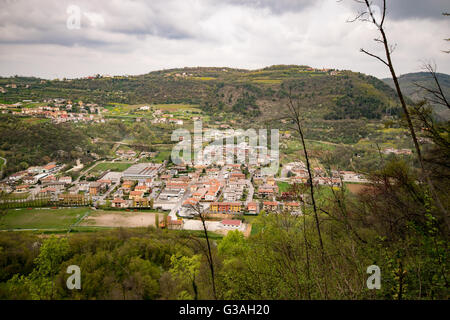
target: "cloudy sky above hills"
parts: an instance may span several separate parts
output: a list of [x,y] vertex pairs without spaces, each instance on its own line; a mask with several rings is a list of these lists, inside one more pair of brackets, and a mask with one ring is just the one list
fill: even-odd
[[[256,69],[275,64],[298,64],[329,68],[348,69],[387,78],[389,72],[381,63],[359,52],[361,47],[377,54],[383,54],[381,46],[372,41],[378,34],[367,22],[347,23],[361,8],[352,0],[150,0],[102,0],[98,1],[80,0],[0,0],[0,76],[20,75],[35,76],[47,78],[80,77],[99,73],[112,75],[141,74],[155,70],[189,66],[212,66]],[[388,13],[386,28],[391,42],[395,44],[394,61],[399,74],[420,71],[424,61],[435,61],[440,72],[450,73],[450,55],[441,51],[450,49],[450,43],[443,40],[450,37],[450,17],[443,16],[441,12],[450,12],[450,3],[446,0],[388,0]]]

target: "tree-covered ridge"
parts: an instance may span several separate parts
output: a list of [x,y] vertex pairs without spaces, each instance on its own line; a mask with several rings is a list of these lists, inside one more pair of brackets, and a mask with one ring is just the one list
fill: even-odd
[[[172,143],[170,138],[171,126],[152,126],[148,123],[128,122],[123,122],[119,120],[112,120],[105,123],[84,124],[64,123],[57,124],[45,121],[26,121],[30,118],[22,118],[9,115],[0,115],[0,155],[8,160],[4,173],[8,175],[35,165],[44,165],[51,161],[72,165],[78,158],[84,163],[89,163],[97,157],[103,157],[109,154],[115,141],[120,141],[127,138],[138,145],[142,144],[151,149],[151,144],[168,144]],[[95,143],[96,140],[101,140],[111,143]]]
[[[401,75],[398,80],[402,91],[413,100],[417,102],[427,97],[436,98],[431,95],[423,88],[428,88],[433,90],[437,90],[435,81],[429,72],[419,72],[415,73],[409,73]],[[445,96],[450,96],[450,75],[441,73],[436,73],[436,77]],[[449,110],[431,101],[429,101],[434,108],[435,113],[443,120],[447,120],[450,119],[450,114]],[[381,80],[393,88],[394,86],[393,80],[390,78],[386,78]]]
[[[285,108],[287,89],[290,83],[296,82],[298,91],[305,103],[311,106],[311,117],[318,118],[330,117],[339,119],[346,118],[365,117],[377,119],[385,115],[385,106],[396,108],[394,91],[378,79],[350,71],[318,70],[305,66],[275,66],[257,70],[245,70],[225,68],[188,68],[157,71],[138,76],[116,77],[98,77],[91,79],[72,79],[50,80],[22,77],[0,78],[0,85],[7,90],[1,94],[0,99],[8,104],[28,100],[40,101],[50,98],[66,98],[75,101],[87,101],[105,105],[109,103],[124,103],[131,104],[146,103],[151,104],[184,103],[201,105],[206,112],[212,113],[226,111],[263,119],[270,115],[273,108]],[[361,104],[356,112],[349,111],[350,107],[348,103],[341,104],[337,102],[347,98],[359,97]],[[9,84],[15,84],[17,88],[5,87]]]

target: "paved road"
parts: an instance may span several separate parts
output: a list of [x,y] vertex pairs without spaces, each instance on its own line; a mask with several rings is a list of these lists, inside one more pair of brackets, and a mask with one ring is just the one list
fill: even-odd
[[183,196],[176,204],[172,209],[169,214],[172,220],[177,220],[177,218],[176,214],[181,207],[184,201],[188,199],[190,196],[190,191],[188,190],[187,189]]
[[251,202],[253,201],[254,192],[254,188],[251,182],[249,180],[247,183],[247,187],[248,193],[247,198],[245,202],[245,206],[246,205]]
[[103,160],[99,162],[96,162],[90,167],[85,170],[80,172],[80,174],[77,179],[72,183],[76,184],[79,183],[80,178],[83,176],[97,165],[97,164],[106,162],[106,160]]
[[118,181],[109,188],[109,189],[104,195],[100,196],[100,197],[99,201],[104,202],[106,197],[109,196],[109,195],[116,187],[120,185],[120,180]]

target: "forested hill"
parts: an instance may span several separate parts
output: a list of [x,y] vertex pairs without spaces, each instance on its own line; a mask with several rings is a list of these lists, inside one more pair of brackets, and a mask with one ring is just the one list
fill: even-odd
[[4,103],[14,103],[28,99],[39,101],[48,98],[68,98],[75,101],[81,100],[105,105],[112,102],[132,104],[143,103],[186,103],[199,105],[207,112],[232,112],[250,119],[264,120],[273,116],[273,110],[282,110],[286,104],[290,86],[294,88],[292,94],[299,98],[306,107],[309,118],[332,120],[365,118],[370,119],[380,119],[386,114],[391,115],[399,113],[395,93],[390,87],[375,77],[349,71],[324,70],[314,69],[307,66],[291,66],[283,65],[269,67],[258,70],[248,70],[224,68],[188,68],[157,71],[138,76],[92,77],[88,79],[71,79],[49,80],[22,77],[0,78],[0,101]]
[[[427,92],[419,86],[428,88],[435,90],[436,86],[435,82],[430,73],[426,72],[419,72],[417,73],[411,73],[405,74],[399,77],[399,82],[403,92],[413,100],[418,101],[422,99],[427,96]],[[450,99],[450,75],[441,73],[436,74],[440,85],[445,95]],[[447,120],[450,119],[450,113],[448,109],[444,107],[440,106],[434,105],[436,113],[443,118]],[[394,88],[394,84],[392,78],[387,78],[382,80],[389,85]],[[417,84],[420,86],[415,85]]]

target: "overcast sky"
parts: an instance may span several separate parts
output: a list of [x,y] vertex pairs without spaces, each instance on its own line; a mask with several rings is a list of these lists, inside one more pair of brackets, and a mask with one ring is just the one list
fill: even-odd
[[[297,64],[357,71],[381,77],[389,76],[387,69],[379,62],[359,52],[363,48],[377,54],[383,54],[382,48],[372,40],[378,35],[368,23],[347,23],[361,8],[351,0],[233,0],[104,0],[97,1],[64,0],[0,0],[0,76],[20,75],[35,76],[46,78],[73,78],[97,74],[120,75],[142,74],[156,70],[189,66],[209,66],[257,69],[276,64]],[[450,73],[450,55],[441,51],[450,49],[450,43],[443,40],[450,37],[450,17],[444,17],[441,12],[450,12],[450,0],[388,0],[388,14],[385,27],[391,42],[397,45],[394,54],[394,62],[399,74],[420,71],[423,60],[436,62],[439,72]],[[77,7],[80,11],[80,28],[76,30],[77,14]]]

